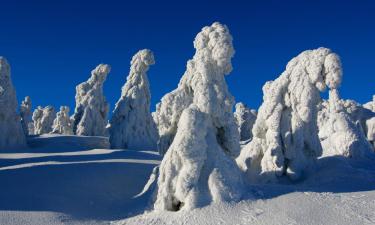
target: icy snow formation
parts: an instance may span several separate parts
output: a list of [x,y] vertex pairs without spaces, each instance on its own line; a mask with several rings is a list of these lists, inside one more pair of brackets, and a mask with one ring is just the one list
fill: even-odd
[[375,95],[373,95],[373,100],[363,105],[363,107],[368,109],[374,112],[375,112]]
[[22,102],[20,106],[20,112],[22,128],[23,128],[24,132],[26,135],[33,134],[33,131],[29,132],[29,127],[33,126],[32,121],[32,114],[31,107],[32,109],[32,104],[31,100],[29,96],[26,96],[24,100]]
[[110,66],[105,64],[100,64],[91,72],[91,76],[88,81],[84,82],[80,84],[76,87],[76,97],[75,95],[76,105],[74,115],[72,116],[74,121],[73,129],[74,133],[78,135],[93,136],[104,136],[106,132],[107,119],[107,115],[109,110],[109,105],[106,100],[103,91],[103,85],[110,70]]
[[242,185],[241,174],[234,160],[226,155],[217,139],[217,128],[213,126],[214,123],[209,114],[200,111],[199,107],[192,105],[189,108],[184,110],[179,121],[176,135],[170,147],[166,153],[160,166],[156,198],[154,205],[154,210],[160,210],[177,211],[181,209],[186,210],[202,206],[213,202],[239,200],[243,189]]
[[239,131],[240,135],[240,140],[243,141],[248,140],[252,138],[252,134],[251,131],[254,124],[257,116],[257,112],[253,109],[249,109],[244,103],[240,102],[235,105],[235,109],[236,109],[234,114]]
[[337,55],[325,48],[305,51],[290,61],[285,70],[276,80],[267,82],[263,87],[263,103],[260,107],[256,121],[252,130],[253,138],[251,142],[245,146],[237,160],[241,169],[245,171],[250,179],[259,174],[263,175],[261,177],[267,180],[272,180],[279,176],[286,174],[290,179],[298,179],[309,164],[322,154],[322,150],[318,135],[317,119],[318,109],[317,105],[321,102],[320,92],[324,90],[327,85],[333,88],[338,85],[342,75],[340,60]]
[[69,116],[69,112],[70,110],[68,106],[62,106],[61,105],[60,110],[56,115],[56,117],[54,121],[53,122],[53,128],[52,133],[62,134],[71,135],[73,134],[73,122]]
[[329,101],[323,103],[323,108],[319,113],[318,117],[319,133],[319,138],[320,138],[323,150],[323,156],[329,156],[338,155],[348,157],[359,157],[364,156],[372,150],[367,140],[362,127],[359,121],[354,121],[352,116],[348,113],[344,106],[345,101],[340,99],[337,88],[329,91]]
[[373,118],[367,120],[366,122],[367,132],[367,140],[372,144],[374,151],[375,149],[375,117],[371,117]]
[[32,117],[34,125],[34,134],[38,135],[43,134],[49,133],[52,131],[52,127],[56,114],[55,110],[53,106],[47,106],[43,108],[39,105],[35,110]]
[[150,106],[151,96],[149,86],[149,81],[146,73],[149,69],[149,67],[155,63],[153,53],[147,48],[136,53],[131,60],[131,68],[126,83],[122,88],[121,96],[117,103],[112,116],[109,129],[111,148],[126,148],[136,150],[149,150],[156,149],[156,147],[158,136],[156,128],[150,112]]
[[193,58],[187,62],[187,69],[180,81],[177,89],[165,95],[157,106],[156,112],[154,117],[159,131],[160,139],[159,137],[158,148],[160,153],[164,154],[172,142],[177,131],[179,119],[183,110],[187,108],[193,103],[203,112],[211,116],[212,121],[223,141],[222,145],[227,153],[232,156],[237,156],[239,153],[239,135],[233,114],[234,97],[229,93],[224,75],[231,73],[232,68],[231,59],[234,54],[234,49],[232,43],[232,38],[226,26],[214,22],[211,27],[204,27],[200,33],[195,38],[194,45],[196,52]]
[[16,111],[18,105],[16,97],[16,93],[11,80],[10,66],[5,58],[0,56],[0,149],[22,147],[26,146],[26,138],[21,125],[20,118]]

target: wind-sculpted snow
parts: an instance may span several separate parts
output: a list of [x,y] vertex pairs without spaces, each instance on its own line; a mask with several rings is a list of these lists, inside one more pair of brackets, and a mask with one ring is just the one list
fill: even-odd
[[361,157],[365,156],[372,151],[371,147],[366,139],[366,135],[364,132],[364,127],[360,124],[364,114],[362,111],[362,118],[358,115],[361,107],[353,102],[355,101],[347,101],[340,99],[339,94],[337,89],[333,89],[329,91],[329,100],[322,103],[322,111],[319,111],[318,119],[319,131],[319,137],[321,141],[323,150],[323,156],[329,156],[338,155],[348,157]]
[[84,82],[80,84],[76,87],[76,94],[75,98],[76,102],[75,112],[73,116],[74,123],[73,128],[74,133],[78,135],[93,136],[104,136],[106,132],[107,119],[107,115],[109,110],[109,105],[106,100],[103,91],[103,85],[110,70],[110,66],[105,64],[100,64],[91,72],[91,76],[88,81]]
[[43,134],[51,133],[54,120],[56,118],[56,114],[55,110],[53,106],[47,106],[43,108],[39,105],[35,110],[32,117],[34,126],[34,134],[38,135]]
[[14,148],[19,147],[26,147],[26,138],[22,128],[20,117],[16,111],[18,105],[16,97],[16,94],[11,78],[10,66],[5,58],[0,56],[0,149]]
[[213,126],[213,122],[209,114],[202,112],[196,105],[191,105],[189,108],[184,110],[179,121],[176,135],[170,147],[166,153],[160,166],[160,170],[157,186],[156,200],[154,206],[155,210],[160,210],[177,211],[181,209],[187,210],[208,204],[212,202],[228,201],[239,200],[243,189],[242,185],[241,174],[234,160],[227,156],[217,140],[217,128]]
[[146,73],[149,69],[149,67],[155,63],[153,53],[147,48],[136,53],[133,57],[131,63],[131,68],[125,85],[123,86],[121,96],[117,103],[112,116],[109,129],[111,148],[126,148],[136,150],[147,150],[156,149],[156,147],[158,136],[156,128],[150,112],[150,106],[151,96],[149,86],[149,81]]
[[[31,100],[29,96],[26,96],[24,100],[22,102],[20,106],[20,112],[22,128],[23,128],[24,132],[26,135],[33,134],[32,112],[31,109],[32,108],[32,104]],[[31,128],[30,130],[29,132],[29,128]]]
[[325,90],[327,85],[333,88],[338,87],[341,81],[342,74],[340,61],[337,55],[325,48],[305,51],[290,61],[287,66],[285,71],[276,80],[267,82],[263,87],[263,102],[259,110],[256,121],[252,130],[253,138],[251,142],[245,146],[237,160],[238,165],[253,179],[253,175],[262,175],[261,177],[267,180],[272,180],[279,176],[286,175],[293,179],[297,179],[301,176],[303,172],[316,158],[322,154],[322,150],[318,135],[317,117],[318,111],[318,105],[321,101],[320,92]]
[[224,75],[231,73],[232,68],[231,59],[234,54],[234,49],[232,43],[232,38],[227,27],[219,23],[215,23],[210,26],[204,27],[201,32],[197,35],[194,42],[194,46],[196,50],[194,57],[187,62],[187,68],[176,89],[164,96],[156,108],[155,119],[159,132],[160,137],[158,145],[159,152],[164,155],[173,140],[178,128],[178,122],[183,110],[187,108],[193,103],[203,112],[208,114],[216,127],[221,138],[223,147],[228,154],[236,157],[239,153],[239,135],[233,114],[234,97],[229,93]]
[[248,140],[252,138],[252,134],[251,131],[256,119],[257,113],[255,110],[251,109],[248,108],[244,103],[240,102],[235,105],[235,109],[236,109],[234,114],[239,131],[240,135],[240,141],[244,141]]
[[53,128],[52,133],[62,134],[71,135],[73,134],[73,122],[69,116],[69,114],[70,110],[68,106],[62,106],[61,105],[60,110],[56,115],[56,117],[54,121],[53,122]]

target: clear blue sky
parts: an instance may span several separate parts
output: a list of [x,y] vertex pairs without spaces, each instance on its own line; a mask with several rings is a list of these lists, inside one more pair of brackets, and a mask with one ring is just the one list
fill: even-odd
[[88,79],[91,70],[99,63],[107,63],[113,67],[105,85],[105,93],[112,109],[120,94],[120,89],[124,82],[129,70],[129,63],[133,54],[139,49],[148,48],[155,52],[156,63],[149,71],[152,95],[152,109],[164,94],[174,89],[185,70],[186,61],[194,55],[193,39],[203,26],[218,21],[227,25],[233,35],[236,54],[233,60],[234,70],[227,78],[230,90],[238,102],[242,101],[254,108],[258,108],[262,100],[262,86],[268,80],[272,80],[279,76],[290,59],[302,51],[322,46],[330,48],[341,56],[344,70],[344,79],[341,89],[342,97],[356,100],[362,103],[370,100],[375,91],[375,1],[368,0],[338,1],[317,0],[305,1],[274,0],[244,1],[156,1],[77,1],[34,1],[0,0],[0,53],[11,62],[13,81],[16,87],[19,101],[25,96],[30,95],[35,106],[51,104],[57,107],[61,105],[74,106],[75,85]]

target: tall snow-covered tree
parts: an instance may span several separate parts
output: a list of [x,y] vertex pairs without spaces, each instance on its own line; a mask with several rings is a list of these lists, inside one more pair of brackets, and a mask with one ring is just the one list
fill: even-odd
[[91,136],[104,136],[106,132],[107,118],[108,113],[109,109],[109,105],[106,100],[103,91],[103,85],[110,70],[110,66],[106,64],[100,64],[91,72],[91,76],[87,81],[80,84],[76,87],[76,97],[75,95],[76,105],[74,114],[72,117],[74,121],[73,129],[74,133],[78,135]]
[[243,141],[250,140],[252,137],[252,133],[251,131],[256,119],[257,113],[256,111],[247,107],[244,103],[240,102],[235,105],[235,111],[234,115],[237,123],[240,135],[240,140]]
[[56,116],[56,114],[55,110],[53,106],[47,106],[43,108],[39,105],[35,110],[32,117],[34,125],[34,134],[38,135],[50,133],[52,130],[53,122]]
[[15,90],[11,79],[11,75],[10,66],[7,61],[4,57],[0,56],[0,149],[6,149],[26,146],[26,137],[24,132],[22,128],[20,116],[16,112],[18,105]]
[[279,176],[286,175],[292,179],[298,179],[309,164],[315,161],[316,158],[322,154],[322,149],[318,135],[318,127],[317,123],[318,107],[321,101],[320,92],[325,90],[326,86],[331,84],[333,87],[342,74],[340,61],[337,55],[326,48],[318,48],[320,49],[304,51],[289,62],[285,70],[276,80],[267,82],[263,87],[263,103],[259,109],[256,121],[252,130],[253,140],[242,149],[241,154],[237,159],[237,162],[241,168],[248,176],[251,179],[260,174],[262,178],[273,180]]
[[126,148],[136,150],[149,150],[156,149],[158,134],[150,112],[150,105],[151,97],[147,72],[150,66],[154,64],[154,55],[150,50],[144,49],[136,53],[132,58],[130,72],[127,78],[127,82],[122,88],[121,96],[116,105],[111,119],[109,128],[110,138],[109,138],[112,148]]
[[20,106],[20,112],[22,128],[23,128],[25,134],[27,135],[31,134],[29,131],[30,124],[32,127],[32,110],[31,112],[32,105],[31,98],[28,96],[26,96],[24,100],[22,102]]
[[187,62],[187,68],[178,85],[177,89],[165,95],[157,106],[154,116],[160,135],[158,146],[159,152],[163,155],[171,144],[177,131],[178,126],[178,122],[183,110],[187,108],[193,103],[199,107],[201,111],[210,115],[215,125],[218,129],[218,134],[223,142],[222,145],[226,152],[232,156],[237,156],[240,150],[239,143],[239,135],[233,112],[234,98],[229,92],[225,80],[225,76],[231,72],[232,68],[231,59],[234,54],[234,50],[232,44],[232,38],[227,28],[219,23],[214,23],[212,26],[204,28],[197,36],[194,42],[194,46],[196,50],[195,54],[192,59]]
[[214,202],[239,200],[242,194],[243,188],[242,177],[240,171],[232,157],[238,153],[239,147],[239,137],[232,110],[234,100],[228,90],[224,76],[231,71],[231,59],[234,53],[231,36],[227,27],[219,23],[215,23],[205,28],[196,36],[194,43],[196,53],[193,59],[188,62],[188,68],[177,89],[163,98],[158,110],[158,119],[161,130],[166,129],[174,123],[174,131],[169,148],[166,152],[160,166],[155,195],[154,209],[159,210],[165,210],[174,211],[191,209]]
[[53,122],[53,124],[52,129],[53,127],[52,133],[62,134],[71,135],[73,134],[73,122],[69,116],[69,112],[70,110],[68,106],[61,106],[59,112],[57,112],[56,117]]

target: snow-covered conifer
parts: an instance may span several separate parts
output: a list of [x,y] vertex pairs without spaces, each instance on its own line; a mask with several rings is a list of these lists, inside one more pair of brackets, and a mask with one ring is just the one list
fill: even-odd
[[91,76],[87,81],[80,84],[76,87],[76,97],[75,95],[76,104],[75,111],[73,116],[74,122],[73,129],[74,133],[78,135],[91,136],[104,136],[106,132],[107,119],[107,115],[109,110],[109,105],[106,100],[103,91],[103,85],[110,70],[110,66],[105,64],[100,64],[91,72]]
[[49,133],[53,130],[52,129],[53,122],[56,116],[56,114],[55,110],[53,106],[47,106],[43,108],[39,105],[35,110],[32,117],[34,125],[34,134],[38,135],[43,134]]
[[28,135],[30,134],[29,129],[29,128],[32,124],[32,114],[31,107],[32,109],[32,104],[31,100],[29,96],[26,96],[24,100],[22,102],[20,106],[20,112],[22,128],[23,128],[25,134]]
[[158,147],[160,153],[164,154],[172,142],[177,131],[179,119],[183,110],[187,108],[193,103],[202,111],[211,116],[214,126],[218,128],[218,133],[222,138],[224,150],[230,155],[235,156],[239,154],[239,135],[233,112],[234,98],[229,92],[224,76],[230,73],[232,69],[231,59],[235,53],[232,44],[232,38],[226,26],[219,23],[214,23],[213,25],[202,29],[195,39],[194,44],[196,51],[194,57],[187,62],[187,68],[176,89],[165,95],[157,106],[155,115],[155,119],[160,135]]
[[244,103],[240,102],[235,105],[235,111],[234,115],[237,123],[240,135],[240,141],[244,141],[248,140],[252,138],[252,134],[251,131],[256,119],[257,113],[255,110],[251,109],[248,108]]
[[149,150],[156,149],[156,147],[158,136],[156,128],[150,112],[150,106],[151,96],[149,86],[149,81],[146,73],[149,69],[150,65],[154,65],[154,55],[150,50],[144,49],[136,53],[132,58],[130,72],[127,78],[127,82],[122,88],[121,96],[117,103],[112,116],[109,129],[111,148],[125,148],[137,150]]
[[52,133],[62,134],[71,135],[73,134],[73,122],[69,116],[69,112],[70,110],[68,106],[61,106],[59,112],[57,112],[56,117],[53,122],[53,128]]
[[15,90],[11,79],[11,75],[10,66],[5,58],[0,56],[0,149],[6,149],[11,148],[22,147],[26,146],[26,137],[23,131],[21,123],[20,118],[16,111],[18,106]]
[[285,174],[292,179],[298,179],[302,174],[305,168],[319,156],[321,155],[322,150],[318,135],[317,117],[318,111],[318,106],[321,101],[320,92],[325,90],[327,84],[333,87],[337,84],[337,80],[341,80],[342,73],[340,60],[337,55],[325,48],[305,51],[290,61],[285,70],[276,80],[267,82],[263,87],[263,102],[258,112],[256,121],[252,130],[253,140],[242,149],[241,154],[237,159],[240,168],[246,172],[249,178],[259,174],[264,178],[272,180]]

